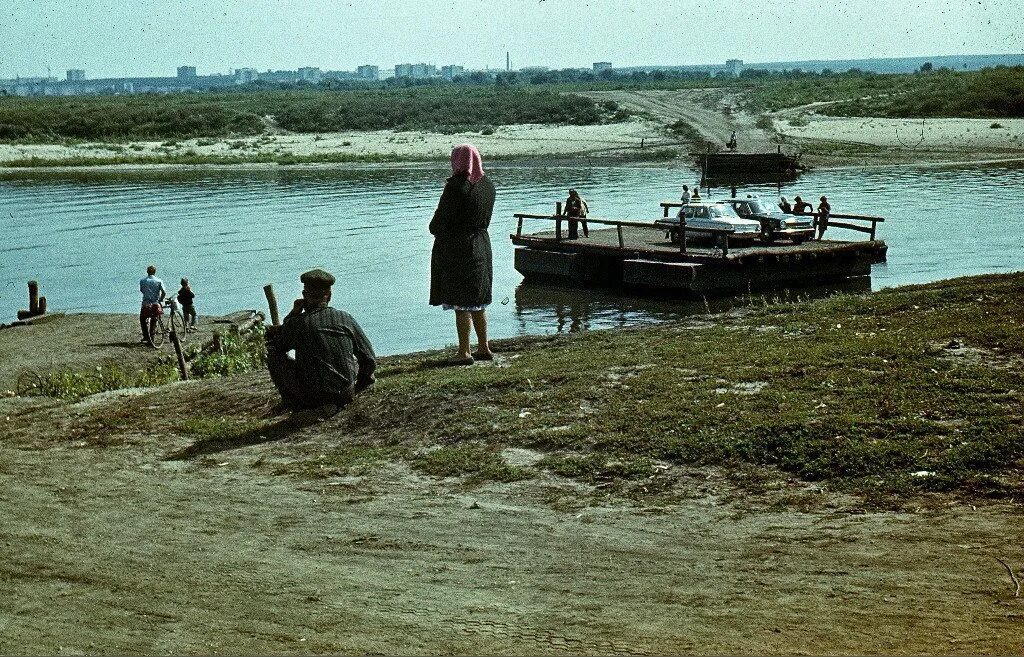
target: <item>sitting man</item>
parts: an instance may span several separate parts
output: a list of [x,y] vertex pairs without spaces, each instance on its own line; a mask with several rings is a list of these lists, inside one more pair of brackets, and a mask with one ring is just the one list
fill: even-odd
[[[374,382],[375,357],[371,344],[354,318],[349,313],[329,307],[334,276],[318,268],[300,275],[303,285],[302,298],[297,299],[282,325],[269,327],[266,336],[269,373],[285,404],[295,410],[313,408],[333,404],[340,408],[351,402],[355,395]],[[290,349],[295,351],[294,360],[287,355]]]

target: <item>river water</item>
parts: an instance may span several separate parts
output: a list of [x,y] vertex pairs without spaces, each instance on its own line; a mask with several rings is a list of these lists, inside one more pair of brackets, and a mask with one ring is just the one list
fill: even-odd
[[[0,321],[10,321],[26,303],[25,280],[37,278],[52,310],[136,313],[139,303],[138,282],[148,264],[156,264],[168,290],[174,292],[182,275],[192,279],[199,313],[220,314],[244,308],[265,308],[262,285],[273,282],[284,313],[300,290],[298,273],[319,265],[337,275],[333,305],[353,312],[382,355],[439,347],[455,341],[451,314],[427,305],[429,257],[432,239],[426,229],[447,173],[441,165],[407,167],[210,169],[0,172]],[[813,199],[828,195],[834,211],[886,216],[878,235],[889,244],[888,263],[873,266],[872,288],[924,282],[963,275],[1024,269],[1024,214],[1020,210],[1024,170],[1019,164],[946,167],[894,167],[813,171],[784,186],[782,194]],[[493,166],[489,173],[499,192],[490,231],[494,252],[494,304],[488,311],[493,338],[653,322],[705,309],[703,305],[623,297],[594,291],[525,287],[512,265],[513,212],[550,213],[569,187],[577,187],[589,202],[592,216],[653,221],[660,200],[677,198],[682,184],[697,181],[696,171],[650,167],[557,167]],[[775,185],[750,185],[740,191],[775,197]],[[861,239],[865,235],[837,229],[830,238]]]

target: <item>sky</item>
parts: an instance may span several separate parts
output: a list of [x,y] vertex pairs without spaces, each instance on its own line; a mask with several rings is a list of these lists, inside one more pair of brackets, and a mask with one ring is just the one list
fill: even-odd
[[227,73],[236,68],[286,69],[315,65],[325,70],[352,70],[363,63],[387,68],[403,62],[463,65],[469,69],[504,68],[506,51],[511,53],[512,67],[545,66],[550,68],[589,67],[596,61],[610,61],[616,66],[717,64],[732,58],[753,62],[970,54],[1024,54],[1023,0],[455,0],[0,0],[0,78],[47,75],[48,66],[61,79],[68,68],[84,69],[89,78],[175,74],[178,65],[196,65],[199,74]]

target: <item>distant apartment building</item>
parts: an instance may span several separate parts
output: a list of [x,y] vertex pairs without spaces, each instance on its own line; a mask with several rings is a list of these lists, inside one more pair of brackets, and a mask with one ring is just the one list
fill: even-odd
[[85,80],[85,71],[81,69],[68,69],[66,75],[66,80],[69,82],[80,82]]
[[262,72],[258,74],[261,81],[276,83],[293,83],[298,81],[299,77],[297,71],[285,70],[269,70]]
[[193,78],[197,77],[197,68],[194,66],[179,66],[177,69],[177,78]]
[[423,79],[437,77],[437,70],[435,65],[431,64],[420,63],[418,64],[399,64],[394,67],[396,78],[404,77],[418,79]]
[[236,84],[246,84],[254,82],[259,79],[259,72],[254,68],[241,68],[239,69],[235,69],[234,76]]
[[300,81],[315,83],[319,83],[323,76],[319,67],[300,67],[297,72]]
[[356,70],[356,77],[365,80],[380,80],[380,71],[378,66],[371,65],[367,64],[367,65],[358,66]]
[[593,62],[593,73],[599,73],[608,70],[608,71],[612,70],[612,62]]
[[456,65],[446,65],[441,67],[441,76],[443,79],[451,81],[456,77],[462,76],[464,73],[464,67]]
[[725,62],[724,70],[729,74],[735,76],[739,75],[743,68],[743,60],[737,59],[730,59]]

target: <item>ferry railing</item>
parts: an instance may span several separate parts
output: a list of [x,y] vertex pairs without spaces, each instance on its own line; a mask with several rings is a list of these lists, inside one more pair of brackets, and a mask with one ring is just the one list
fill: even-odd
[[[512,214],[517,221],[516,233],[509,237],[518,238],[523,237],[523,224],[525,219],[555,221],[555,229],[554,242],[559,243],[565,240],[562,236],[562,221],[585,221],[589,224],[604,225],[615,227],[617,232],[618,247],[621,251],[626,249],[623,231],[624,227],[663,231],[678,231],[679,239],[679,249],[681,253],[687,253],[686,240],[687,228],[684,221],[677,225],[664,225],[652,222],[642,222],[594,218],[575,218],[560,214],[548,215],[521,213]],[[728,255],[728,238],[735,232],[731,229],[709,229],[703,228],[696,231],[702,234],[711,234],[723,258]]]
[[[876,240],[877,224],[885,221],[884,217],[866,215],[842,213],[829,213],[827,228],[835,227],[847,229],[868,234],[871,241]],[[671,209],[681,208],[683,204],[679,201],[662,201],[660,205],[663,211],[663,216],[667,218]],[[802,214],[788,213],[794,216],[802,216],[811,217],[813,221],[813,227],[817,229],[820,218],[820,213],[806,213]],[[855,224],[833,221],[835,219],[841,219],[866,222],[871,225]]]

